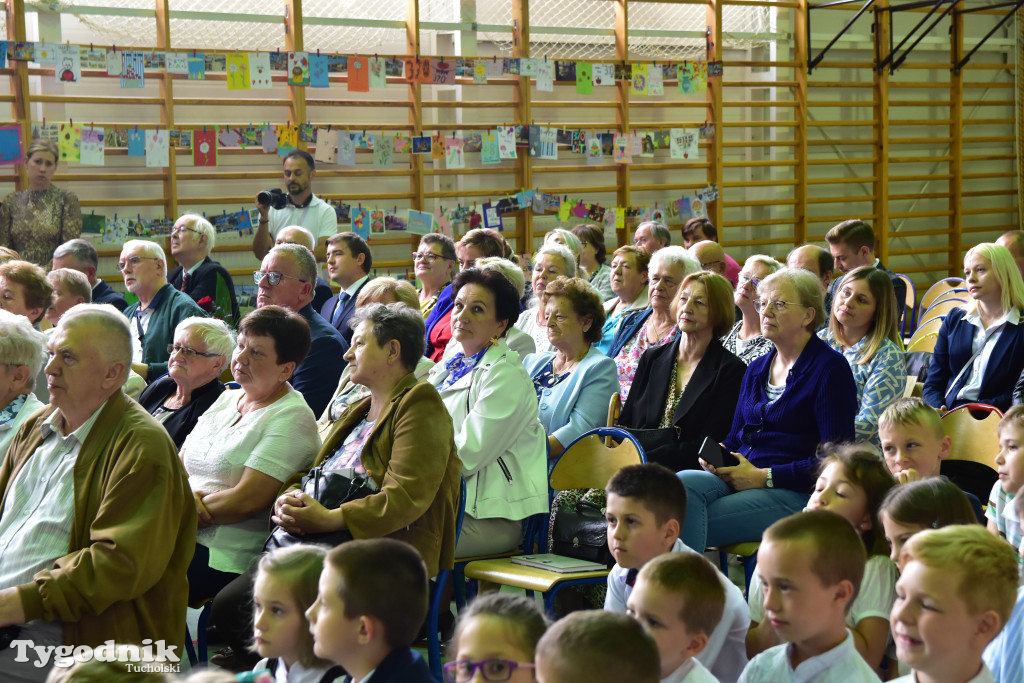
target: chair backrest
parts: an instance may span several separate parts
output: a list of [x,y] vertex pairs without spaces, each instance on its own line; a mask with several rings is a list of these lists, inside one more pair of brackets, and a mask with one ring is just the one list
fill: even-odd
[[[962,460],[984,464],[994,470],[997,469],[995,459],[999,451],[998,424],[1003,414],[993,406],[985,404],[966,404],[946,413],[941,420],[946,434],[952,438],[952,448],[948,460]],[[984,418],[978,419],[971,413],[985,413]]]
[[[604,489],[613,474],[623,467],[647,462],[642,448],[633,436],[624,430],[615,428],[599,428],[586,433],[571,443],[554,463],[549,480],[551,489],[555,491],[586,488]],[[610,436],[622,441],[617,445],[612,447],[606,446],[602,439]]]
[[937,340],[938,332],[931,332],[911,342],[906,349],[907,352],[920,351],[924,351],[933,352]]
[[465,477],[464,475],[460,477],[460,496],[459,509],[456,522],[456,529],[455,542],[458,543],[460,537],[465,515],[467,490]]
[[969,295],[967,288],[958,286],[939,294],[931,303],[929,307],[947,299],[954,298],[967,299]]
[[935,302],[927,309],[923,315],[929,319],[938,316],[944,316],[957,307],[963,307],[967,303],[966,299],[952,297],[948,298],[944,298]]
[[895,274],[906,284],[906,293],[904,305],[905,310],[902,316],[901,332],[901,336],[905,335],[907,331],[914,329],[917,317],[917,310],[916,303],[917,299],[915,286],[911,279],[907,275],[900,273]]
[[[606,427],[612,428],[616,426],[618,420],[621,414],[621,397],[620,393],[614,393],[610,399],[606,425]],[[613,444],[613,438],[609,436],[605,440],[605,445],[611,447]]]
[[938,281],[929,288],[921,298],[920,309],[922,313],[940,296],[944,293],[961,285],[965,281],[961,278],[951,277]]
[[945,316],[939,316],[927,319],[915,330],[908,343],[908,346],[922,337],[930,333],[936,333],[940,330],[944,317]]

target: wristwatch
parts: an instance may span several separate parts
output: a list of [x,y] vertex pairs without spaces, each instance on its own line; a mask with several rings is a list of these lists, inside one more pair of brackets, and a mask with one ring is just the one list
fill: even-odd
[[766,488],[774,488],[773,482],[772,471],[770,466],[767,470],[767,476],[765,484]]

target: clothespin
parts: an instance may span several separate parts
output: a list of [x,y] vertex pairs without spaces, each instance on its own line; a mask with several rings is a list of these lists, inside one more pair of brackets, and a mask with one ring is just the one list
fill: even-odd
[[72,127],[73,127],[73,119],[69,118],[69,126]]

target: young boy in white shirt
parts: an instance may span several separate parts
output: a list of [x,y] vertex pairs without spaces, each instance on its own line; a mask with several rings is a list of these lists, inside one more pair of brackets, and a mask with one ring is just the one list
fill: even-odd
[[833,683],[876,682],[878,676],[856,650],[853,638],[845,623],[846,614],[857,593],[864,573],[866,553],[862,540],[850,523],[838,514],[823,510],[811,510],[779,520],[765,531],[759,551],[757,570],[764,588],[764,604],[766,617],[784,643],[766,650],[752,659],[740,678],[741,683]]
[[696,657],[705,649],[710,635],[721,620],[726,594],[717,570],[706,558],[695,553],[665,553],[646,563],[639,573],[632,592],[627,600],[628,612],[644,626],[656,642],[660,656],[662,683],[718,683],[718,679],[713,676]]
[[902,549],[901,558],[905,563],[896,587],[897,595],[890,620],[899,660],[913,668],[913,673],[896,680],[908,683],[992,683],[992,674],[982,660],[984,650],[1000,631],[1009,618],[1015,601],[1018,575],[1016,552],[1003,541],[976,525],[953,525],[940,529],[923,531],[914,535]]
[[[647,562],[665,553],[695,553],[678,538],[686,513],[686,487],[674,472],[658,464],[648,463],[621,468],[610,480],[607,487],[606,517],[608,524],[607,537],[609,548],[617,563],[608,576],[605,610],[624,613],[638,572]],[[719,580],[726,593],[723,617],[713,631],[708,633],[708,643],[697,658],[721,683],[735,683],[746,662],[745,638],[750,623],[748,610],[741,591],[725,576],[719,573]]]

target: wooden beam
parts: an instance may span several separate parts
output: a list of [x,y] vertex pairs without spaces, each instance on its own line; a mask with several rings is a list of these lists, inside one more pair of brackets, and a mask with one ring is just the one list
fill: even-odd
[[[165,199],[164,212],[166,218],[178,219],[177,174],[177,154],[168,154],[168,166],[162,170],[162,183]],[[170,130],[174,125],[174,96],[173,79],[169,78],[159,80],[160,104],[160,119],[161,127]],[[170,17],[169,0],[155,0],[157,47],[165,50],[171,47]]]
[[[725,133],[723,124],[724,118],[722,99],[722,76],[708,79],[706,98],[707,104],[706,121],[716,123],[715,137],[711,143],[708,155],[711,165],[707,172],[708,183],[717,185],[721,192],[723,188],[723,140]],[[724,54],[722,27],[723,0],[712,0],[705,12],[708,35],[709,49],[706,58],[708,62],[721,59]],[[719,199],[708,206],[708,216],[715,226],[721,226],[723,221],[723,202]],[[720,230],[719,235],[723,246],[728,244],[724,230]]]
[[[624,62],[629,60],[628,43],[628,0],[614,0],[613,4],[615,28],[615,58]],[[621,133],[628,136],[630,128],[630,83],[625,80],[616,80],[616,122]],[[631,164],[617,164],[616,172],[618,184],[616,195],[617,207],[630,207],[631,197]],[[620,244],[633,243],[629,224],[624,222],[624,227],[618,231],[617,237]]]
[[[875,104],[873,130],[875,141],[875,162],[873,166],[874,216],[874,227],[876,239],[876,255],[884,265],[888,258],[890,228],[889,223],[889,165],[888,161],[890,146],[889,111],[888,107],[890,79],[888,70],[874,68],[873,73],[873,99]],[[890,42],[888,16],[883,11],[889,7],[889,0],[877,0],[874,11],[876,54],[880,54],[879,49],[887,50]]]
[[[949,153],[952,157],[948,164],[950,173],[948,209],[949,207],[948,275],[952,276],[962,273],[961,251],[963,226],[963,215],[961,195],[963,184],[963,75],[961,68],[949,71],[950,114],[949,135],[951,139]],[[963,53],[964,37],[964,15],[955,11],[950,17],[950,64],[955,64]]]

